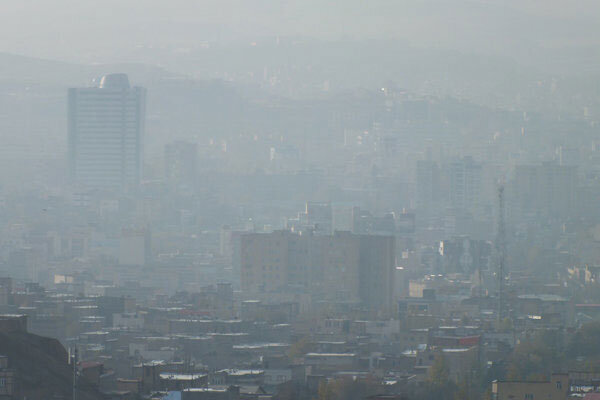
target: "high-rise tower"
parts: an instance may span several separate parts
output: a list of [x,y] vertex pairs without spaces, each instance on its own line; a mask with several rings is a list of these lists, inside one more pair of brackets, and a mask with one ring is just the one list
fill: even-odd
[[69,163],[72,182],[83,187],[123,191],[133,190],[139,183],[141,176],[145,110],[145,89],[140,87],[130,87],[127,74],[110,74],[101,78],[98,87],[69,89],[68,104]]

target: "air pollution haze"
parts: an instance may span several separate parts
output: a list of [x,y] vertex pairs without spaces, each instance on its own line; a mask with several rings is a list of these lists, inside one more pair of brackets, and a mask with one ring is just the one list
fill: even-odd
[[600,2],[593,0],[277,0],[103,0],[4,0],[0,2],[0,397],[10,399],[319,400],[596,399],[600,393]]

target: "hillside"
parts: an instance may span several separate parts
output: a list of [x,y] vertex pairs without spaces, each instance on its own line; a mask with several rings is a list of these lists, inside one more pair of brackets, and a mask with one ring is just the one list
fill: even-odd
[[[21,332],[12,332],[10,333],[0,333],[0,354],[7,356],[9,360],[9,368],[16,370],[18,382],[19,397],[31,400],[54,398],[59,399],[72,399],[72,367],[68,363],[68,354],[58,340]],[[86,384],[80,379],[80,388],[77,393],[80,400],[94,400],[103,398],[100,392]]]

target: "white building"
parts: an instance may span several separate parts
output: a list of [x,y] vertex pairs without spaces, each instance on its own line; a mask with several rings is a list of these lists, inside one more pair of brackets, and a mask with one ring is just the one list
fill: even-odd
[[129,330],[139,330],[143,329],[144,325],[144,316],[141,314],[133,312],[135,313],[117,313],[113,314],[113,327],[118,328],[123,328]]
[[119,265],[140,266],[144,265],[151,259],[151,235],[149,230],[145,229],[122,229],[119,241]]

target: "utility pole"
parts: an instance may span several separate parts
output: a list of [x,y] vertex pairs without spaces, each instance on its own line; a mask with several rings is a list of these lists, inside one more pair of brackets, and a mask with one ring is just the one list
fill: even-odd
[[497,237],[496,240],[497,264],[498,294],[498,302],[497,317],[498,325],[504,319],[504,292],[506,260],[506,243],[505,220],[504,186],[501,183],[498,187],[498,202],[499,208]]
[[77,366],[78,358],[78,353],[77,348],[76,346],[72,355],[71,354],[71,359],[73,370],[73,381],[72,394],[72,398],[73,400],[77,400],[77,390],[78,370]]

